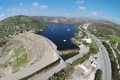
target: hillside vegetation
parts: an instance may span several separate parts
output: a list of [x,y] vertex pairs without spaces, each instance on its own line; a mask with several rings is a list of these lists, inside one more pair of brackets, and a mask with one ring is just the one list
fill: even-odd
[[[106,48],[108,52],[111,63],[112,73],[112,80],[120,80],[120,76],[118,66],[117,68],[116,58],[112,56],[114,56],[114,55],[112,50],[109,45],[105,42],[103,42],[103,44]],[[120,57],[119,53],[117,56]]]
[[93,24],[89,25],[88,30],[92,33],[93,33],[98,36],[100,37],[104,37],[105,35],[109,35],[113,34],[119,36],[120,36],[120,25],[114,24],[110,23],[112,24],[102,23],[91,23]]
[[19,33],[21,33],[25,31],[30,31],[37,32],[41,31],[46,28],[47,24],[43,21],[45,20],[39,19],[39,20],[34,17],[20,15],[19,16],[15,16],[7,18],[1,21],[0,22],[0,46],[1,46],[6,43],[9,39],[10,37],[11,39],[11,35],[15,35]]
[[114,48],[115,46],[118,47],[119,52],[120,51],[120,47],[119,49],[120,43],[120,25],[113,23],[114,22],[108,23],[100,23],[97,22],[93,23],[88,26],[88,30],[92,33],[99,37],[101,40],[106,41],[110,41],[111,43],[111,44],[115,45]]
[[104,37],[100,39],[107,40],[117,42],[119,43],[120,41],[120,37],[119,37],[115,35],[107,35]]

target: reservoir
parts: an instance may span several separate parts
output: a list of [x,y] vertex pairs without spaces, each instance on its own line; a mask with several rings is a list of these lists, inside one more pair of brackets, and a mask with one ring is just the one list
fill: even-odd
[[63,50],[70,49],[78,48],[76,45],[71,42],[71,38],[74,37],[74,33],[75,35],[77,25],[73,24],[69,24],[57,23],[48,23],[48,27],[42,32],[38,33],[39,34],[46,37],[56,44],[57,45],[57,49],[59,50]]

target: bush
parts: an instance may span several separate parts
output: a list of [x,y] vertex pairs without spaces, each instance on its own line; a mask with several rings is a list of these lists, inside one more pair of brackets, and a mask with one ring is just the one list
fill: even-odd
[[98,69],[95,74],[95,79],[93,80],[102,80],[102,70],[100,69]]
[[89,53],[94,54],[96,54],[98,51],[99,50],[97,45],[93,39],[92,42],[89,47],[90,47],[89,52]]
[[71,75],[74,68],[70,65],[68,65],[68,66],[60,71],[60,72],[53,74],[53,76],[52,76],[47,80],[64,80],[68,77],[70,76],[70,73]]
[[82,63],[86,60],[89,59],[90,55],[89,54],[85,54],[83,57],[79,58],[72,63],[72,66],[75,66]]

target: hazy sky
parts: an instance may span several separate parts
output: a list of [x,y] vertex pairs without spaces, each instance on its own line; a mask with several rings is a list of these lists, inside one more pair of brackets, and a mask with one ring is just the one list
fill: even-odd
[[118,21],[120,21],[120,0],[0,0],[0,20],[1,20],[7,17],[13,15],[11,16],[21,14],[37,16],[58,16],[75,17],[79,17],[84,16],[105,18],[111,19],[112,18]]

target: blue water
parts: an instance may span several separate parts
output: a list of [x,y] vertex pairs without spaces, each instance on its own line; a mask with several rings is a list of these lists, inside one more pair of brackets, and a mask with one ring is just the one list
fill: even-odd
[[73,37],[74,37],[74,35],[76,31],[76,26],[78,25],[73,24],[69,24],[55,23],[48,23],[48,26],[43,32],[39,33],[37,33],[46,37],[56,44],[57,45],[57,49],[59,50],[63,50],[70,49],[79,48],[74,44],[72,43],[70,39]]

